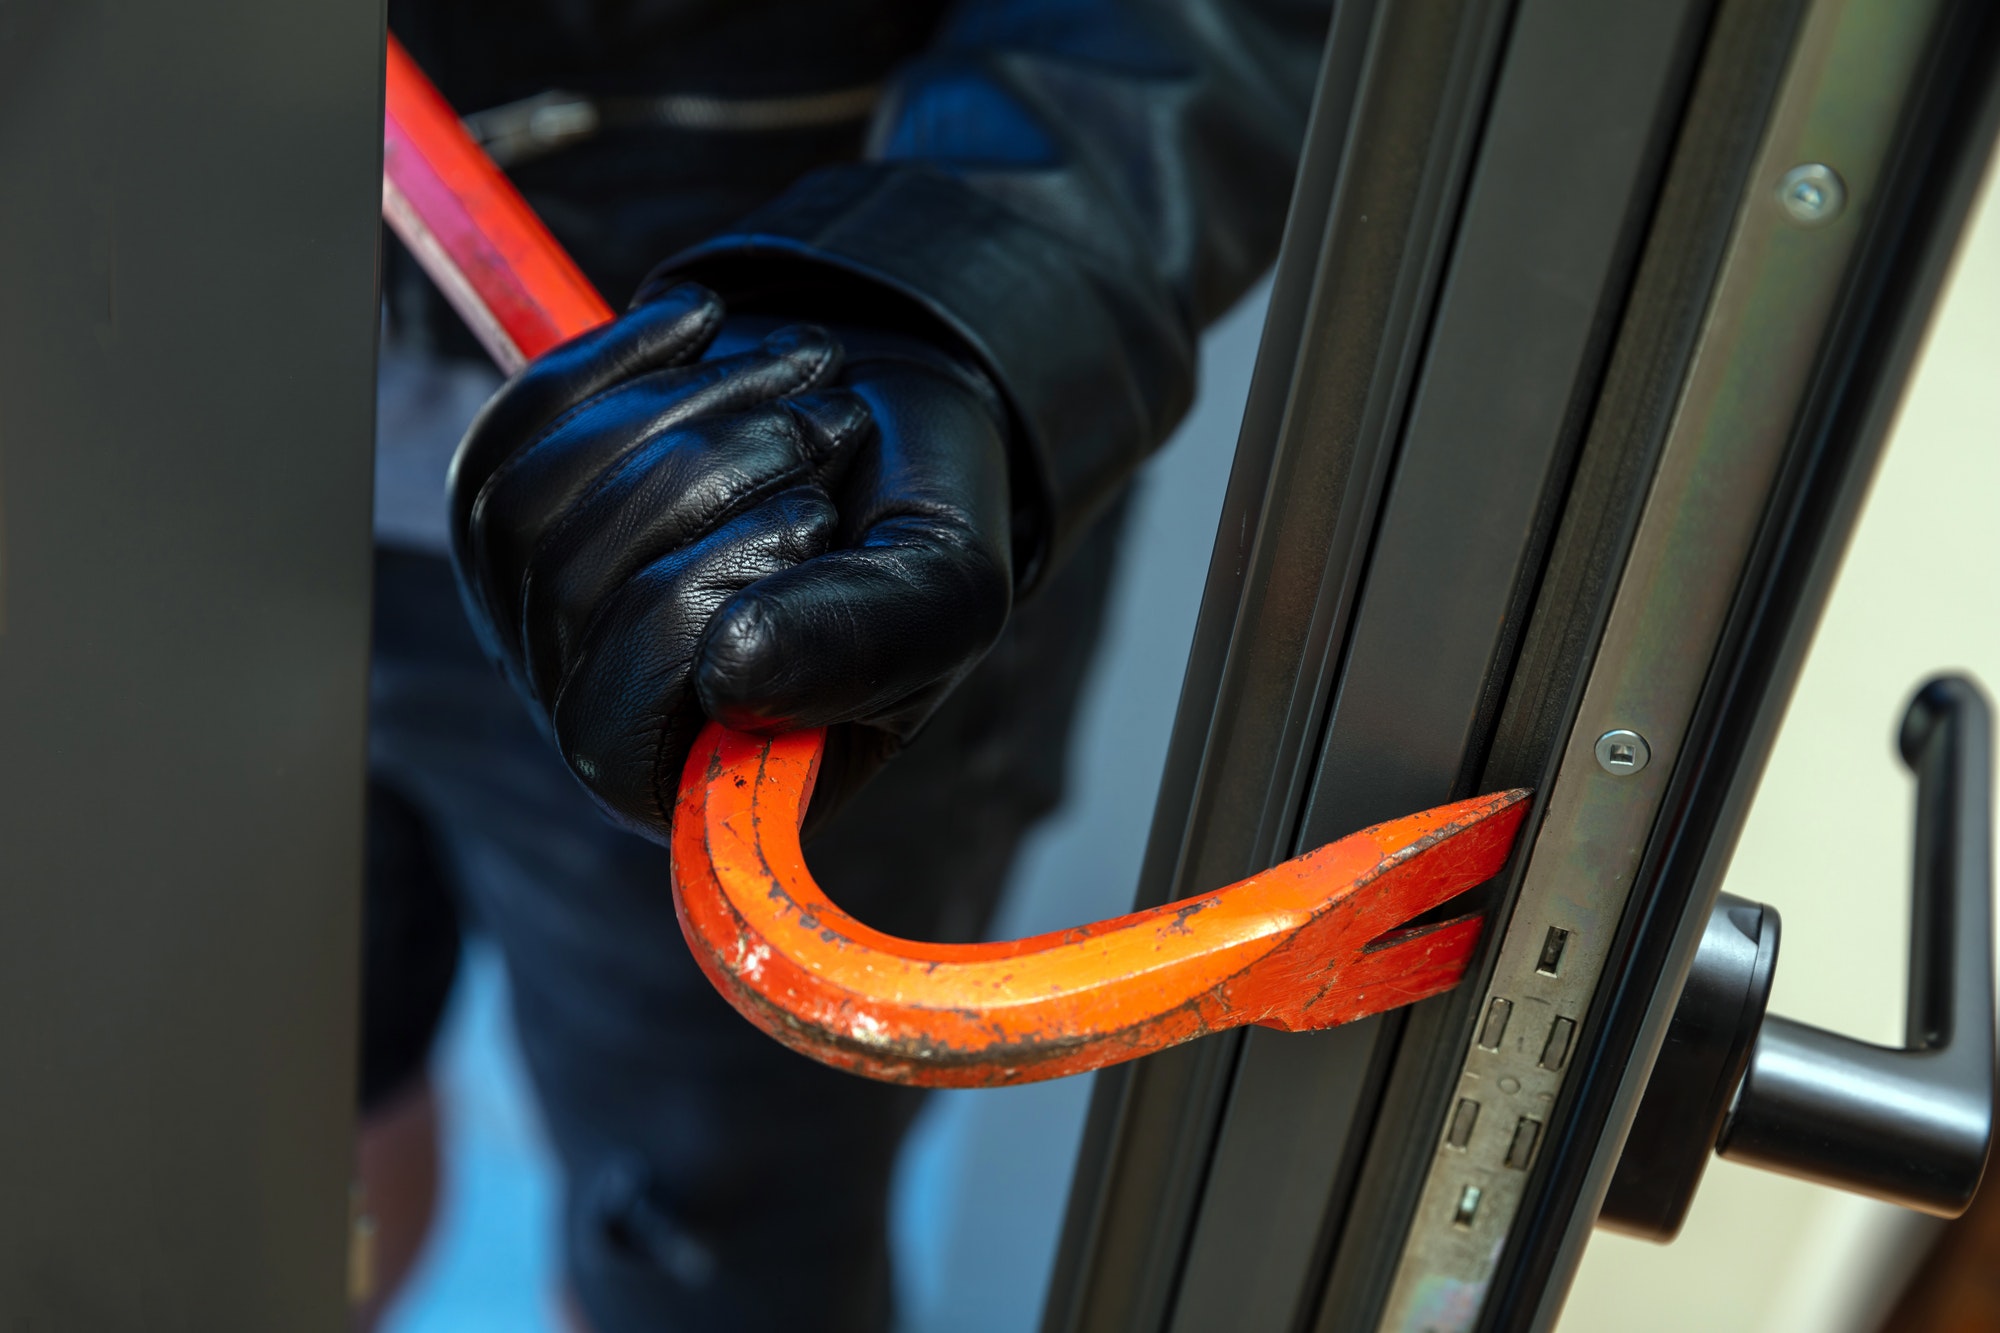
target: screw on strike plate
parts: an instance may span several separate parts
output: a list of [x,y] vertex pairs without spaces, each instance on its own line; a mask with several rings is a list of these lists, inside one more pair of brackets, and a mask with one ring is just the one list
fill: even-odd
[[1846,199],[1846,188],[1841,178],[1831,167],[1818,163],[1805,163],[1792,168],[1781,177],[1777,189],[1778,202],[1790,220],[1801,226],[1816,227],[1831,222],[1842,213]]
[[1617,729],[1605,733],[1599,737],[1594,747],[1595,757],[1603,770],[1614,776],[1628,776],[1638,773],[1646,767],[1651,758],[1649,745],[1641,735],[1631,730]]

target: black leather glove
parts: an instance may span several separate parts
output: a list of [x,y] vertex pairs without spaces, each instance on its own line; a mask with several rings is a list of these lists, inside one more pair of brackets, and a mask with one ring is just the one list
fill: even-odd
[[565,761],[610,815],[643,834],[664,841],[687,752],[705,716],[743,730],[832,726],[813,814],[820,818],[911,736],[998,637],[1013,598],[1006,424],[997,393],[972,364],[923,339],[794,324],[752,341],[770,322],[729,321],[713,293],[684,283],[540,359],[503,387],[473,424],[454,463],[451,490],[454,559],[469,610],[483,641],[550,729]]

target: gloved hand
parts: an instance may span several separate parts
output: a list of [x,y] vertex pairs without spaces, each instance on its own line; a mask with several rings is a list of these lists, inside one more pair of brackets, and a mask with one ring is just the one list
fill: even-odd
[[917,338],[798,325],[777,330],[743,350],[703,357],[713,344],[746,342],[711,292],[683,283],[536,361],[501,389],[473,423],[452,467],[452,550],[468,609],[486,646],[550,729],[564,759],[605,810],[628,827],[664,841],[687,752],[705,717],[759,732],[831,726],[814,813],[822,816],[909,738],[999,636],[1013,596],[1006,425],[996,391],[972,364]]

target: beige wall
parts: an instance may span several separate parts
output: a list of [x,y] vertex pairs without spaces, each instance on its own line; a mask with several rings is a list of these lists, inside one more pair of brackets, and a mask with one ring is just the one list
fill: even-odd
[[[2000,248],[2000,196],[1991,171],[1967,238],[1728,875],[1725,890],[1776,905],[1784,923],[1773,1011],[1871,1040],[1898,1043],[1903,1020],[1912,788],[1893,748],[1894,730],[1912,688],[1936,669],[1964,668],[2000,694]],[[1600,1232],[1593,1238],[1559,1329],[1564,1333],[1856,1333],[1870,1326],[1900,1256],[1922,1242],[1925,1222],[1891,1207],[1714,1161],[1680,1240],[1665,1248]]]

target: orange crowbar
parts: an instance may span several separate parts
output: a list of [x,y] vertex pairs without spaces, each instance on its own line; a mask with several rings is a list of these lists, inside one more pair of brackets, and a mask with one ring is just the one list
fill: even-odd
[[[1498,874],[1527,810],[1526,791],[1499,792],[1375,826],[1220,890],[1122,917],[1029,939],[966,946],[913,942],[874,932],[829,902],[806,869],[799,834],[825,739],[817,729],[768,739],[708,724],[682,773],[672,832],[672,885],[682,932],[707,976],[736,1008],[769,1035],[820,1061],[878,1079],[934,1086],[993,1086],[1077,1073],[1140,1056],[1215,1031],[1252,1024],[1294,1031],[1330,1027],[1445,992],[1461,979],[1484,923],[1473,915],[1412,929],[1407,923]],[[389,41],[383,215],[505,371],[613,317],[607,306],[393,38]]]

